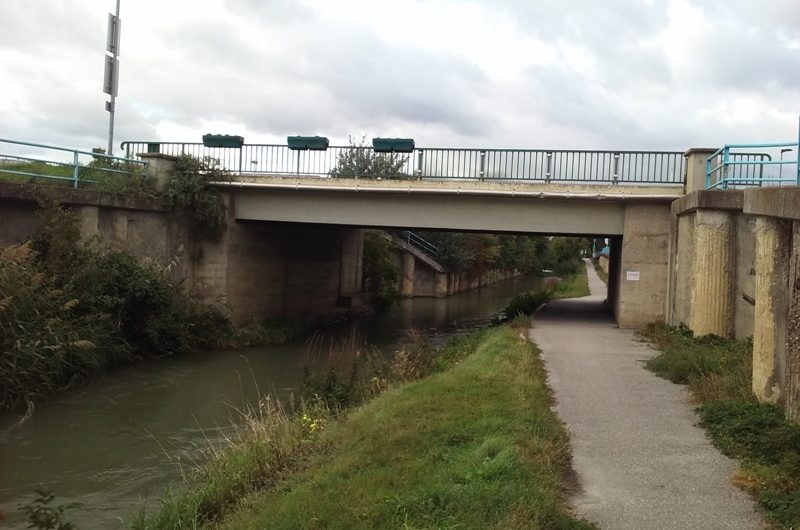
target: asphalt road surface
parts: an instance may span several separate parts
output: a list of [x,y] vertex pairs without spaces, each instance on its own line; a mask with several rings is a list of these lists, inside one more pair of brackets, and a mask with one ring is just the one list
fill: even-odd
[[550,302],[534,316],[529,336],[541,348],[557,403],[555,409],[572,434],[573,465],[578,481],[573,501],[576,512],[605,529],[757,529],[763,527],[762,519],[749,495],[732,485],[730,479],[738,466],[713,447],[700,427],[686,388],[655,376],[644,368],[642,361],[656,354],[631,331],[618,329],[605,307],[606,287],[587,260],[591,296]]

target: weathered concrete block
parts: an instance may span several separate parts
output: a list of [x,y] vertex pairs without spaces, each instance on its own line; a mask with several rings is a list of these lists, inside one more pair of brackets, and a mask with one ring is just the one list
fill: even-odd
[[698,335],[712,334],[727,337],[733,336],[733,305],[732,301],[734,272],[733,252],[734,244],[734,224],[732,214],[726,211],[710,210],[698,210],[695,218],[694,241],[694,286],[692,290],[690,328]]
[[414,296],[415,276],[415,257],[411,254],[407,252],[403,252],[401,258],[402,263],[401,268],[401,276],[400,295],[406,297],[410,297]]
[[740,214],[736,220],[736,249],[735,260],[736,266],[734,301],[734,334],[737,339],[745,339],[752,336],[754,331],[755,307],[755,216]]
[[757,398],[763,401],[775,403],[783,401],[782,391],[785,383],[787,321],[789,306],[788,286],[791,245],[791,223],[770,217],[759,216],[756,220],[756,247],[755,318],[753,340],[753,392]]
[[786,335],[786,377],[785,392],[786,400],[785,405],[787,418],[800,424],[800,221],[794,221],[792,229],[792,245],[790,263],[789,294],[789,308]]
[[619,291],[619,297],[615,302],[617,323],[620,327],[633,328],[642,327],[650,322],[665,319],[666,302],[668,283],[668,257],[670,209],[668,205],[654,204],[650,205],[627,205],[625,211],[624,236],[622,240],[620,273],[615,280],[614,289]]

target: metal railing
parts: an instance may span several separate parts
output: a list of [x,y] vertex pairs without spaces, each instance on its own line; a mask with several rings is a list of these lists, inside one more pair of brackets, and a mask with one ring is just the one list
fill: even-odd
[[[719,149],[708,158],[706,164],[706,189],[726,189],[740,187],[794,185],[800,185],[800,162],[796,156],[800,147],[800,143],[794,142],[764,144],[728,144]],[[785,154],[795,152],[795,158],[784,158]],[[755,148],[762,152],[752,152]]]
[[110,156],[101,153],[41,144],[4,139],[0,138],[0,175],[9,175],[23,179],[43,179],[70,182],[74,188],[78,188],[80,183],[93,184],[110,176],[121,176],[125,178],[136,176],[145,176],[148,165],[146,161]]
[[[304,151],[290,150],[287,145],[267,144],[246,144],[239,148],[213,148],[197,143],[126,141],[121,144],[128,158],[143,153],[159,153],[177,156],[185,154],[200,158],[209,157],[218,161],[220,167],[234,172],[247,174],[329,176],[347,156],[360,151],[364,158],[387,162],[375,166],[397,166],[397,174],[388,176],[427,179],[444,179],[559,182],[570,183],[680,185],[684,182],[684,159],[682,151],[610,151],[588,150],[498,149],[416,148],[412,154],[388,154],[374,153],[370,147],[354,146],[332,146],[324,151]],[[383,177],[364,173],[363,177]]]
[[439,254],[439,248],[414,232],[410,231],[399,231],[398,236],[406,242],[409,246],[413,246],[432,258],[438,258]]

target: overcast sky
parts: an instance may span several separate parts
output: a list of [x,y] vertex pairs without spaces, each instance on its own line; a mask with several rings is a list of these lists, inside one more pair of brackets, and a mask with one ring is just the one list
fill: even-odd
[[[341,144],[350,136],[414,137],[419,146],[648,149],[680,149],[737,142],[782,141],[797,139],[800,108],[800,0],[478,0],[474,1],[416,0],[122,0],[121,68],[115,143],[127,140],[198,141],[203,133],[241,134],[248,143],[284,142],[287,134],[324,135]],[[80,147],[105,146],[108,124],[101,84],[108,12],[114,10],[114,0],[0,0],[0,137]]]

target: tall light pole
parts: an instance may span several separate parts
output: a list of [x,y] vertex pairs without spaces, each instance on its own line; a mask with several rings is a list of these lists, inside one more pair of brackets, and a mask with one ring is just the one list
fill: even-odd
[[113,143],[115,108],[115,102],[118,91],[119,59],[121,21],[119,17],[120,7],[120,0],[116,0],[116,15],[108,14],[108,22],[107,43],[105,59],[104,81],[103,92],[110,95],[110,101],[106,102],[105,107],[109,114],[109,120],[108,143],[106,154],[113,155]]

